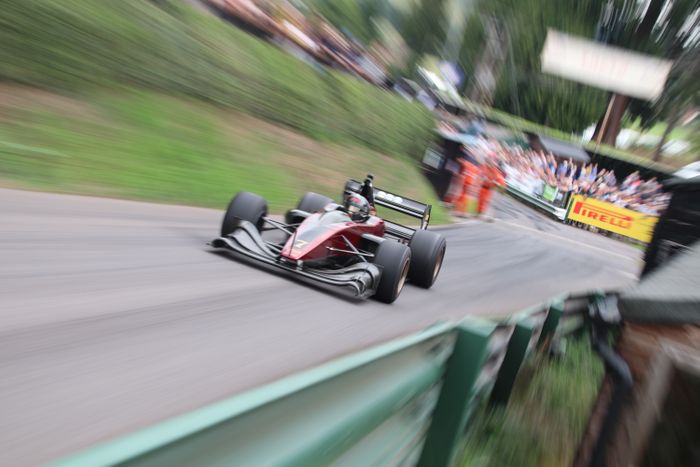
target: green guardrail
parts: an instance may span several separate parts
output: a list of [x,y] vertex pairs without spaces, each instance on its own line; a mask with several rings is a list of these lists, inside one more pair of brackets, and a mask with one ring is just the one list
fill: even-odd
[[[248,466],[395,465],[450,466],[458,453],[471,415],[482,400],[489,399],[492,404],[506,404],[517,374],[527,356],[534,351],[546,351],[552,342],[575,330],[574,319],[581,325],[586,298],[559,296],[547,302],[522,311],[501,322],[472,318],[457,322],[442,322],[419,332],[296,374],[93,447],[53,463],[55,467],[105,466],[110,465],[155,466],[196,465],[205,466]],[[581,306],[566,306],[579,299]],[[560,323],[569,323],[565,330]]]
[[565,219],[567,211],[565,208],[557,207],[546,201],[528,194],[511,186],[506,186],[506,192],[544,211],[562,221]]

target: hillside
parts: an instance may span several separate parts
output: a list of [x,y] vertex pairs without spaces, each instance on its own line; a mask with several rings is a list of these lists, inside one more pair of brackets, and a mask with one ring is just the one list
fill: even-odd
[[[2,184],[40,189],[221,207],[235,190],[254,190],[269,198],[272,210],[280,211],[307,189],[337,196],[345,176],[362,177],[367,171],[375,172],[379,185],[436,203],[431,192],[415,166],[430,140],[434,121],[428,110],[353,77],[324,68],[311,66],[207,13],[178,0],[105,2],[101,0],[11,0],[4,2],[0,25],[0,175]],[[445,218],[438,207],[437,218]]]
[[[375,174],[378,185],[437,205],[429,186],[408,157],[390,156],[362,147],[317,141],[296,132],[241,114],[196,101],[133,90],[94,94],[85,99],[70,98],[35,89],[5,86],[0,89],[0,184],[14,187],[224,208],[233,193],[240,190],[254,191],[266,197],[273,212],[281,213],[292,206],[304,191],[317,191],[338,199],[346,177],[363,177],[369,170]],[[446,222],[446,214],[436,205],[433,218],[434,222]]]

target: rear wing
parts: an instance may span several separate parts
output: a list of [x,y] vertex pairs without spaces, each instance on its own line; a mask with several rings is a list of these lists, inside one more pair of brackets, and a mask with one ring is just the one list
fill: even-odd
[[[387,191],[380,188],[374,187],[374,201],[376,205],[382,206],[420,220],[420,229],[426,229],[429,223],[432,205],[422,203]],[[357,180],[351,179],[346,182],[343,197],[351,193],[361,194],[363,184]],[[392,223],[387,227],[394,227],[402,233],[401,237],[411,237],[415,229],[398,224]]]

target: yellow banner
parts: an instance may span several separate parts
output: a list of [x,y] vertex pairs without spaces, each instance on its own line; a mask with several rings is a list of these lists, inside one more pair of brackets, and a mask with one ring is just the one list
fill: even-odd
[[571,200],[567,216],[568,220],[586,224],[645,242],[650,243],[655,225],[658,220],[658,216],[643,214],[629,209],[621,208],[613,204],[580,195],[574,195]]

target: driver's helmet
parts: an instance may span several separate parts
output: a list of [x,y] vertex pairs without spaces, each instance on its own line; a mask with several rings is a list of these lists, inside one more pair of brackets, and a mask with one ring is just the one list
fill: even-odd
[[350,216],[353,221],[358,221],[360,222],[365,220],[369,217],[370,207],[366,198],[358,194],[351,193],[345,198],[344,207],[346,211]]

